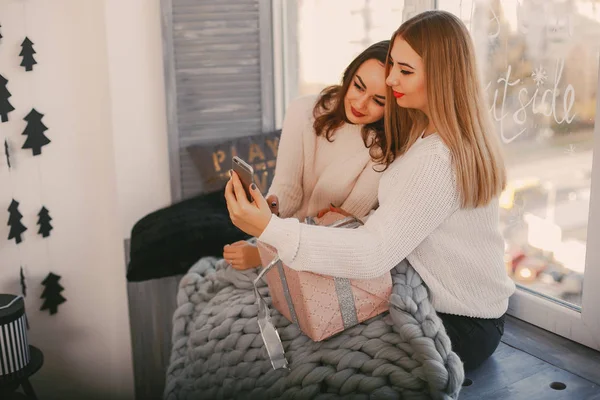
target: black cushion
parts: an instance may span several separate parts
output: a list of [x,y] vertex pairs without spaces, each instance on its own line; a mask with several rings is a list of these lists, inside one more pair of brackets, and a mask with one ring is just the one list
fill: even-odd
[[131,235],[130,258],[127,274],[127,279],[132,282],[160,278],[185,273],[196,261],[205,256],[211,256],[222,257],[223,246],[239,240],[248,239],[248,235],[241,231],[231,223],[224,198],[224,189],[215,192],[199,195],[148,214],[134,225]]

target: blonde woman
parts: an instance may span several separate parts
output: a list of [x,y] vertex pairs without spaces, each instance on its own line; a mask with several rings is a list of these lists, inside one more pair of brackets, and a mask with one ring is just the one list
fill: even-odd
[[507,310],[509,297],[515,290],[514,284],[506,274],[503,261],[504,243],[498,228],[499,196],[505,185],[506,175],[499,144],[489,121],[483,94],[478,77],[472,41],[464,24],[452,14],[441,11],[430,11],[418,15],[404,23],[393,35],[386,72],[389,98],[397,100],[386,103],[386,141],[380,161],[386,169],[379,184],[379,207],[362,227],[351,231],[304,225],[295,220],[272,216],[264,199],[254,190],[254,203],[246,202],[237,176],[233,173],[225,192],[232,222],[238,227],[277,249],[282,260],[293,269],[356,279],[378,277],[406,258],[420,275],[429,289],[432,304],[443,321],[455,352],[461,357],[467,370],[478,366],[494,352],[503,333],[504,315]]
[[[274,178],[267,198],[273,212],[285,218],[293,217],[303,221],[308,216],[318,216],[331,208],[330,204],[340,207],[353,215],[362,218],[377,206],[377,190],[381,172],[374,169],[373,159],[379,152],[378,143],[385,141],[383,118],[386,92],[385,67],[390,41],[386,40],[371,45],[355,58],[344,71],[341,84],[327,87],[318,95],[304,96],[292,102],[287,111],[283,126]],[[248,241],[239,241],[224,247],[223,258],[236,269],[241,270],[257,267],[261,263],[257,247]]]

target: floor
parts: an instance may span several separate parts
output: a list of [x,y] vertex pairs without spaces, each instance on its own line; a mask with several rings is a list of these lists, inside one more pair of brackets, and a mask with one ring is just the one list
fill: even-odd
[[[459,398],[464,399],[550,400],[558,399],[573,400],[600,400],[600,353],[512,317],[508,317],[502,342],[493,356],[476,371],[466,373],[466,379]],[[157,280],[128,284],[136,395],[136,399],[145,400],[161,399],[164,386],[164,378],[170,350],[171,320],[176,304],[177,285],[181,275]]]
[[505,334],[500,345],[492,357],[475,371],[466,373],[466,377],[459,399],[465,399],[556,400],[560,399],[571,400],[600,400],[600,353],[531,325],[510,316],[506,321]]

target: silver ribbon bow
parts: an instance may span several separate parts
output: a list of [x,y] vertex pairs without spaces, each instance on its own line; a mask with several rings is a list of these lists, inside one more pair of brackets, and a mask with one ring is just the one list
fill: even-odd
[[[283,268],[283,264],[277,254],[272,261],[265,267],[260,272],[253,282],[254,291],[258,308],[257,318],[260,331],[272,365],[274,369],[289,369],[282,343],[278,333],[272,322],[269,308],[266,302],[258,290],[257,284],[267,272],[277,265],[287,304],[292,318],[292,322],[298,325],[298,321]],[[350,280],[345,278],[340,278],[334,277],[334,281],[344,327],[346,329],[357,324],[358,319],[351,287]],[[363,225],[362,221],[354,217],[350,216],[339,220],[327,226],[353,229]],[[310,225],[317,225],[315,221],[312,217],[307,217],[304,222]]]

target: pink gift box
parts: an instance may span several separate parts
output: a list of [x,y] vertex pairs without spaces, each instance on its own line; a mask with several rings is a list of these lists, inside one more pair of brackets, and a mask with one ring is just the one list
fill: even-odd
[[[273,306],[290,321],[297,324],[304,333],[315,341],[321,341],[352,326],[383,313],[389,309],[388,302],[392,287],[391,274],[387,273],[380,277],[373,279],[365,280],[338,278],[309,272],[298,272],[280,262],[266,273],[266,278],[272,300]],[[277,255],[275,249],[268,245],[258,242],[258,247],[263,267],[267,266]],[[323,220],[316,222],[320,225],[324,225],[325,221],[330,222],[332,217],[329,212]]]

